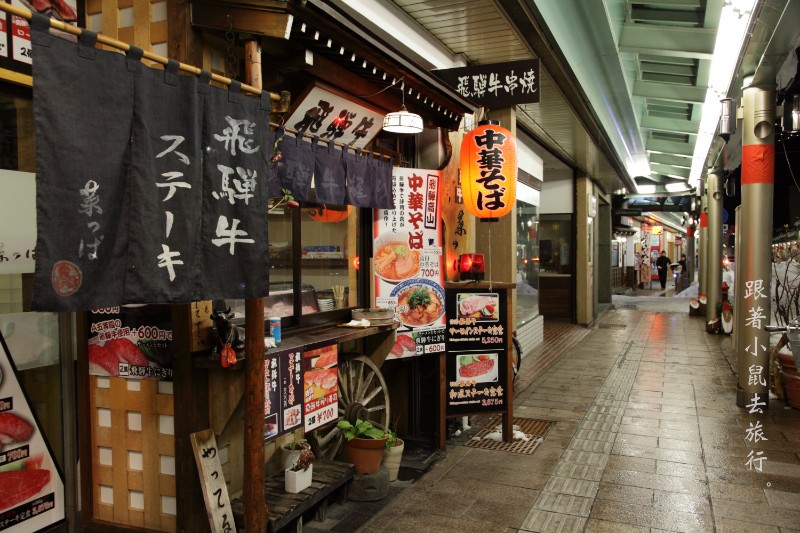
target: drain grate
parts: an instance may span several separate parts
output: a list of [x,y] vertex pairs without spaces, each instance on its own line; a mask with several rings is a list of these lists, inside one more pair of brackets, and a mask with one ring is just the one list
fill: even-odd
[[491,433],[500,431],[501,417],[494,417],[471,439],[464,444],[465,446],[486,449],[529,455],[533,453],[549,431],[556,422],[518,417],[513,417],[513,423],[515,430],[519,430],[528,437],[528,441],[514,439],[511,443],[484,438]]
[[625,324],[624,324],[602,323],[598,325],[598,328],[603,329],[608,329],[623,330],[628,326]]

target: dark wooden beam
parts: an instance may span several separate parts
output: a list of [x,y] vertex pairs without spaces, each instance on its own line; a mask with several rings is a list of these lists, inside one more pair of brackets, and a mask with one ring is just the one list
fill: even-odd
[[[200,533],[210,531],[190,437],[190,433],[208,428],[208,385],[207,372],[195,369],[191,361],[191,310],[189,305],[177,305],[172,307],[173,349],[173,366],[174,376],[173,389],[175,437],[177,532],[182,533]],[[198,33],[191,26],[188,0],[167,0],[168,36],[168,57],[192,65],[202,66],[202,42]]]

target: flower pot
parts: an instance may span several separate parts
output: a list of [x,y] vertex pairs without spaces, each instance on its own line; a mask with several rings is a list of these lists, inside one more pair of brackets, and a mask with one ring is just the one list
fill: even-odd
[[389,474],[389,481],[395,481],[397,478],[401,462],[402,454],[404,450],[404,443],[402,439],[397,438],[394,446],[384,451],[382,463],[387,469]]
[[[299,458],[301,451],[310,449],[310,445],[304,442],[300,443],[287,442],[279,446],[279,463],[284,470],[288,469],[295,465],[295,464]],[[294,443],[297,449],[292,450],[291,447]]]
[[388,438],[378,439],[368,439],[354,438],[347,443],[345,448],[346,456],[346,461],[354,465],[357,474],[373,474],[378,473],[384,453],[385,444]]
[[298,493],[304,490],[310,486],[312,482],[312,478],[313,464],[310,464],[307,469],[295,471],[290,469],[285,470],[285,491],[291,493]]

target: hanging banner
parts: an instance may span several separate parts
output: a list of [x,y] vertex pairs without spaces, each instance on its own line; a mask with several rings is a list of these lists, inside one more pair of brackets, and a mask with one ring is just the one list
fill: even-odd
[[64,493],[63,478],[39,424],[21,387],[19,377],[7,344],[0,332],[0,434],[2,438],[0,448],[0,531],[11,533],[23,533],[42,530],[64,519]]
[[303,399],[301,395],[302,387],[302,349],[297,349],[268,354],[265,364],[265,395],[264,404],[265,420],[264,441],[270,441],[279,436],[287,433],[298,427],[303,422],[302,411]]
[[[26,19],[0,11],[0,67],[27,75],[31,75],[32,51],[30,29]],[[8,3],[14,6],[30,10],[75,26],[78,21],[78,15],[77,0],[28,1],[12,0]]]
[[305,351],[303,359],[303,395],[304,431],[307,433],[337,419],[338,415],[338,347],[336,343],[322,347]]
[[128,181],[133,117],[134,80],[128,70],[126,57],[120,54],[98,50],[94,47],[96,35],[85,31],[77,44],[50,34],[48,19],[35,18],[32,22],[35,61],[33,66],[36,86],[33,97],[36,135],[37,224],[36,267],[33,302],[33,310],[60,311],[83,310],[123,303],[124,280],[128,266],[126,258],[129,214],[126,186]]
[[172,340],[171,309],[168,305],[132,305],[91,310],[89,318],[88,357],[90,374],[95,375],[144,379],[171,380],[173,376],[171,344]]
[[492,291],[486,289],[446,288],[446,304],[448,320],[447,333],[447,351],[445,365],[445,398],[446,416],[503,411],[508,408],[507,382],[508,346],[510,332],[507,321],[507,289]]
[[393,167],[393,194],[395,209],[378,209],[374,211],[374,227],[373,260],[376,307],[395,309],[395,319],[403,324],[397,331],[397,340],[387,358],[401,358],[444,351],[444,335],[445,315],[443,282],[444,278],[444,263],[441,239],[440,193],[441,171]]
[[135,77],[134,125],[131,138],[130,220],[128,256],[129,267],[125,279],[125,303],[175,302],[184,299],[201,300],[199,270],[200,234],[197,230],[197,217],[189,214],[201,213],[200,113],[198,105],[198,78],[194,76],[178,76],[178,62],[171,61],[164,71],[147,68],[139,62],[130,61],[129,66],[139,72]]

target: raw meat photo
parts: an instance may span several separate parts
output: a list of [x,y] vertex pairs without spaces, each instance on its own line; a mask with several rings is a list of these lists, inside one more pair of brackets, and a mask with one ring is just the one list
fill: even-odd
[[397,358],[407,357],[416,355],[416,342],[410,335],[402,334],[397,334],[397,340],[390,350],[390,355]]
[[26,442],[31,436],[33,432],[33,427],[29,422],[10,412],[4,412],[0,414],[0,444],[8,444]]
[[103,346],[91,343],[88,347],[88,353],[89,371],[91,375],[110,376],[119,376],[119,359],[115,353]]
[[8,509],[28,500],[41,492],[48,484],[50,480],[51,474],[49,470],[41,469],[0,472],[0,510]]
[[139,349],[135,343],[127,338],[118,338],[105,342],[104,347],[113,353],[121,360],[133,366],[148,366],[149,362],[142,351]]
[[498,321],[499,295],[492,293],[486,294],[458,294],[458,318],[470,318],[479,321]]
[[497,354],[480,354],[478,355],[464,355],[458,356],[457,375],[457,380],[473,380],[480,383],[497,381],[498,375],[496,360]]

